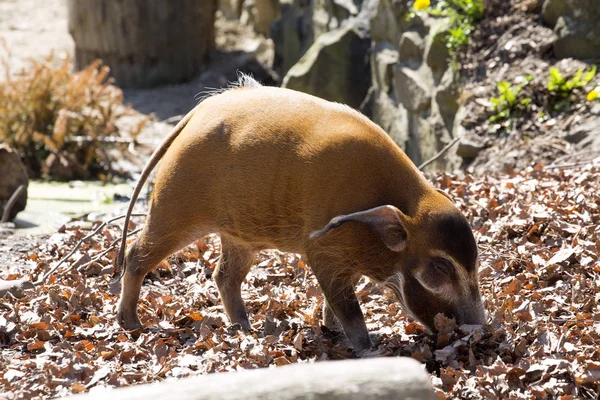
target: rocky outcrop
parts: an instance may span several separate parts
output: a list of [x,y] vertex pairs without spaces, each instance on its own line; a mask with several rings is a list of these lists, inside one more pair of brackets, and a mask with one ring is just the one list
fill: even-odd
[[[404,16],[408,8],[406,2],[380,0],[376,14],[371,19],[371,30],[374,43],[371,54],[372,88],[369,93],[369,98],[363,111],[384,129],[406,152],[417,165],[433,156],[453,138],[454,121],[458,108],[457,99],[459,94],[454,72],[450,65],[450,58],[445,42],[449,22],[443,18],[434,18],[422,15],[417,16],[408,21]],[[450,151],[446,156],[441,158],[427,168],[434,169],[445,169],[457,167],[460,163],[460,159]]]
[[595,59],[600,58],[600,5],[597,0],[545,0],[542,11],[543,18],[546,23],[554,27],[554,31],[557,37],[554,46],[554,52],[557,57],[562,58]]
[[288,88],[312,94],[328,100],[344,103],[356,108],[360,106],[370,85],[369,78],[369,65],[367,55],[370,44],[370,39],[366,37],[352,24],[347,24],[346,26],[321,35],[302,58],[292,67],[285,77],[282,86]]
[[[27,187],[29,180],[26,168],[17,152],[6,144],[0,144],[0,218],[1,218],[8,201],[21,185]],[[8,221],[14,220],[17,213],[25,209],[27,201],[27,191],[26,189],[16,198],[16,202],[12,206],[8,215]]]

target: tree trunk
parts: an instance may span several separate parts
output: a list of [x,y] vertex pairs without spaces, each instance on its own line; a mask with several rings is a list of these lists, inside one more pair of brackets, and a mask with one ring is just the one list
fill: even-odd
[[120,87],[146,87],[189,80],[198,74],[209,53],[214,47],[214,18],[218,0],[68,0],[69,20],[69,31],[75,41],[75,64],[77,69],[81,69],[98,58],[111,68],[111,73]]

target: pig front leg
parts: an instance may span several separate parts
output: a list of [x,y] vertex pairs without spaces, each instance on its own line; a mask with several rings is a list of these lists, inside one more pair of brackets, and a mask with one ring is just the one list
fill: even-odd
[[[335,324],[335,318],[342,327],[356,353],[360,354],[371,349],[373,346],[355,291],[354,279],[341,276],[315,272],[318,282],[322,289],[326,299],[325,322],[331,324]],[[328,306],[331,309],[332,313],[327,310]]]

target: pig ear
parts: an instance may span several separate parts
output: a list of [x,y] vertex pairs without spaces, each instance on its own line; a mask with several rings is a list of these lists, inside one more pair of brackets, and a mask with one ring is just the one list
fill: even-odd
[[399,252],[405,248],[407,240],[407,232],[405,225],[406,216],[400,210],[390,205],[386,205],[346,215],[335,216],[329,223],[322,228],[311,233],[309,239],[316,239],[323,236],[333,229],[337,228],[346,222],[353,221],[363,223],[376,232],[387,247],[392,251]]

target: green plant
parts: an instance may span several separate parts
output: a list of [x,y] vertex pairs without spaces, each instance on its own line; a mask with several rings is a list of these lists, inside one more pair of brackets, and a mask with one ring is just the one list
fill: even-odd
[[492,103],[491,111],[496,113],[489,118],[489,121],[494,123],[508,120],[513,116],[514,112],[529,106],[531,102],[531,98],[524,98],[520,99],[519,95],[522,89],[533,80],[533,76],[527,76],[523,82],[513,87],[508,81],[500,81],[497,85],[499,96],[490,98],[490,102]]
[[[123,95],[120,89],[111,85],[107,77],[110,70],[98,61],[79,72],[72,74],[70,58],[56,63],[52,56],[42,61],[32,61],[30,70],[18,75],[10,74],[9,67],[10,52],[1,61],[7,73],[0,85],[0,142],[5,142],[18,150],[32,178],[41,177],[56,179],[82,179],[105,176],[112,172],[112,163],[117,156],[107,154],[106,143],[113,146],[120,141],[120,131],[116,123],[117,118],[130,113],[131,109],[123,106]],[[139,133],[148,120],[144,120],[130,132],[132,139]]]
[[476,24],[484,17],[484,9],[483,0],[439,0],[434,7],[429,13],[430,15],[446,17],[450,19],[450,26],[446,40],[446,45],[453,55],[460,47],[469,43],[471,34],[474,30]]
[[559,69],[555,67],[550,67],[549,80],[547,86],[553,98],[551,102],[552,108],[556,110],[562,109],[566,107],[570,104],[570,97],[573,91],[584,88],[595,76],[597,68],[594,64],[589,70],[579,69],[572,78],[566,78]]

